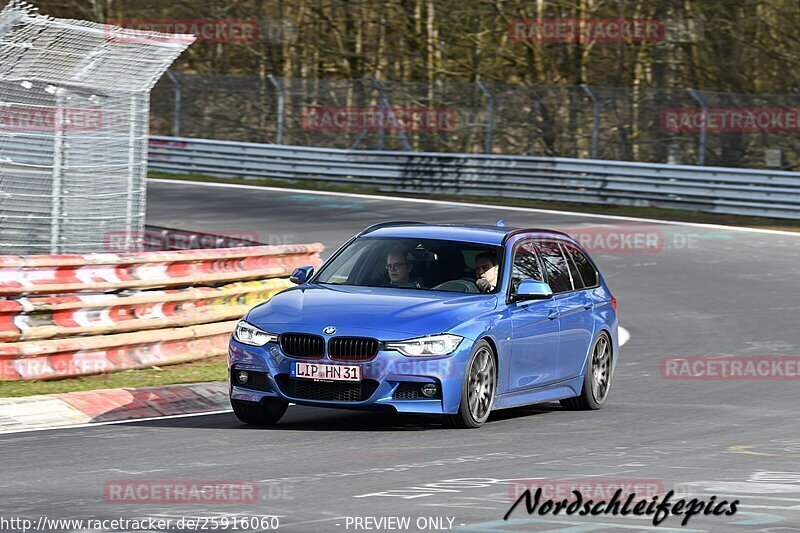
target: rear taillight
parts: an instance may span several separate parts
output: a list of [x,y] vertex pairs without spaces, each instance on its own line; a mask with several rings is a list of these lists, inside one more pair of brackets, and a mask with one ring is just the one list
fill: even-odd
[[615,312],[617,311],[617,302],[616,298],[612,295],[611,296],[611,301],[612,307]]

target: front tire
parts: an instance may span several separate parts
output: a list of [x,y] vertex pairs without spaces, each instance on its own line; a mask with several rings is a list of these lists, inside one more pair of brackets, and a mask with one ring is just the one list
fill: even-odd
[[239,420],[249,425],[264,426],[270,426],[276,424],[282,417],[285,413],[288,407],[288,402],[277,400],[267,399],[259,403],[241,400],[231,399],[231,403],[234,413]]
[[575,397],[559,400],[563,408],[571,410],[596,410],[602,408],[606,401],[611,387],[612,369],[611,341],[606,333],[602,332],[595,341],[587,361],[584,376],[584,381],[581,394]]
[[455,415],[445,415],[447,424],[452,427],[465,428],[476,428],[481,426],[488,418],[492,408],[497,380],[496,362],[492,348],[486,341],[479,341],[475,346],[473,352],[467,365],[459,409]]

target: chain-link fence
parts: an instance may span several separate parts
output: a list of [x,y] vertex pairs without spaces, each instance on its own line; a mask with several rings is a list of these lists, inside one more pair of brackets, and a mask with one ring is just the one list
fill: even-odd
[[0,254],[102,252],[109,235],[125,235],[127,240],[120,249],[133,250],[140,248],[145,212],[145,186],[149,116],[149,91],[170,63],[194,40],[194,36],[171,36],[149,32],[121,34],[113,27],[89,22],[51,18],[38,14],[33,6],[14,0],[0,11]]
[[340,80],[204,75],[175,72],[161,79],[153,91],[151,128],[156,134],[299,145],[344,148],[515,154],[744,167],[796,169],[800,164],[800,95],[761,95],[720,93],[687,89],[655,89],[557,85],[533,86],[491,83],[437,83],[399,82],[373,79]]

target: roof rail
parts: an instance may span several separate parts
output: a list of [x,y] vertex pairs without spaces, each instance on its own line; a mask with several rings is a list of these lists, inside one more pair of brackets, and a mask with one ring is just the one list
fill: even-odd
[[570,239],[574,239],[569,234],[560,231],[547,229],[523,228],[519,228],[511,231],[505,234],[503,241],[504,243],[510,238],[516,235],[523,233],[548,233],[560,235],[564,236]]
[[377,223],[370,226],[361,231],[358,236],[364,235],[368,233],[383,227],[397,226],[408,225],[425,225],[427,224],[422,222],[416,221],[387,221],[385,222]]

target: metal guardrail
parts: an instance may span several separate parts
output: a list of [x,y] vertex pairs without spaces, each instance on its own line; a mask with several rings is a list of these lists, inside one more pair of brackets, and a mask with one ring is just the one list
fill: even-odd
[[214,234],[146,225],[141,241],[145,251],[155,251],[168,250],[173,251],[184,250],[229,248],[264,245],[246,236],[239,237]]
[[361,151],[156,136],[150,140],[149,169],[170,173],[193,173],[227,177],[269,178],[347,183],[374,186],[384,191],[490,197],[509,197],[613,205],[628,205],[680,209],[713,213],[800,219],[800,173],[792,172],[642,163],[602,160],[448,153]]

